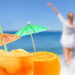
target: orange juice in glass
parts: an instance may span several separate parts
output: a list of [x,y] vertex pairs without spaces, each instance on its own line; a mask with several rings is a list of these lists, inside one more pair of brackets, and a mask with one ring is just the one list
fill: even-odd
[[33,68],[33,75],[60,75],[60,63],[57,55],[53,53],[47,52],[38,52],[34,54]]
[[0,50],[0,75],[33,75],[32,72],[32,66],[33,68],[32,63],[33,63],[32,60],[32,55],[29,53],[21,49],[17,49],[19,50],[13,50],[10,52],[6,52],[2,50]]

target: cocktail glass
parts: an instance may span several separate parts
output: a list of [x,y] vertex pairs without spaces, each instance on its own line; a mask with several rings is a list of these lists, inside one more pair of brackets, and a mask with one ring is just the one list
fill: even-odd
[[[0,52],[1,56],[0,54],[0,75],[33,75],[32,71],[33,71],[32,67],[33,68],[32,62],[33,63],[32,59],[32,55],[30,53],[23,51],[25,50],[18,49],[20,50],[14,50],[10,52],[4,52],[2,49]],[[1,52],[2,52],[2,53],[1,54]]]

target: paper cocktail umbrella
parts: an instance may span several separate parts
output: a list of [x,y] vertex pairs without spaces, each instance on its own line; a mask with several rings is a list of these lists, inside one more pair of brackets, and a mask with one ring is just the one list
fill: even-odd
[[31,35],[32,42],[33,44],[34,50],[36,53],[36,50],[33,38],[32,34],[42,32],[47,30],[48,28],[43,26],[37,25],[29,24],[27,25],[19,31],[14,34],[21,36]]
[[4,44],[5,51],[7,51],[7,47],[6,44],[10,43],[14,41],[15,41],[20,38],[20,36],[11,34],[3,33],[2,31],[2,27],[0,25],[0,46],[3,46]]

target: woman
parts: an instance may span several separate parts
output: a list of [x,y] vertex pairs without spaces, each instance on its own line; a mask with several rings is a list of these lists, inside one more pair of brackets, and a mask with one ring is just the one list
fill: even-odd
[[63,31],[61,39],[61,43],[63,47],[65,57],[67,65],[68,64],[69,65],[73,55],[73,51],[75,47],[75,29],[74,18],[74,14],[72,12],[68,13],[67,18],[69,19],[67,21],[65,20],[55,7],[50,3],[48,3],[48,6],[52,8],[57,15],[61,22],[62,22],[63,26]]

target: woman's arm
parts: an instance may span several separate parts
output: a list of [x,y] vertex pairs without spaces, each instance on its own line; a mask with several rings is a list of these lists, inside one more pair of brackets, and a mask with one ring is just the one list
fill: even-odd
[[48,3],[48,6],[51,7],[58,16],[59,20],[64,24],[66,23],[66,21],[63,17],[54,6],[50,3]]
[[52,8],[56,14],[59,14],[58,10],[50,3],[48,3],[48,6]]

